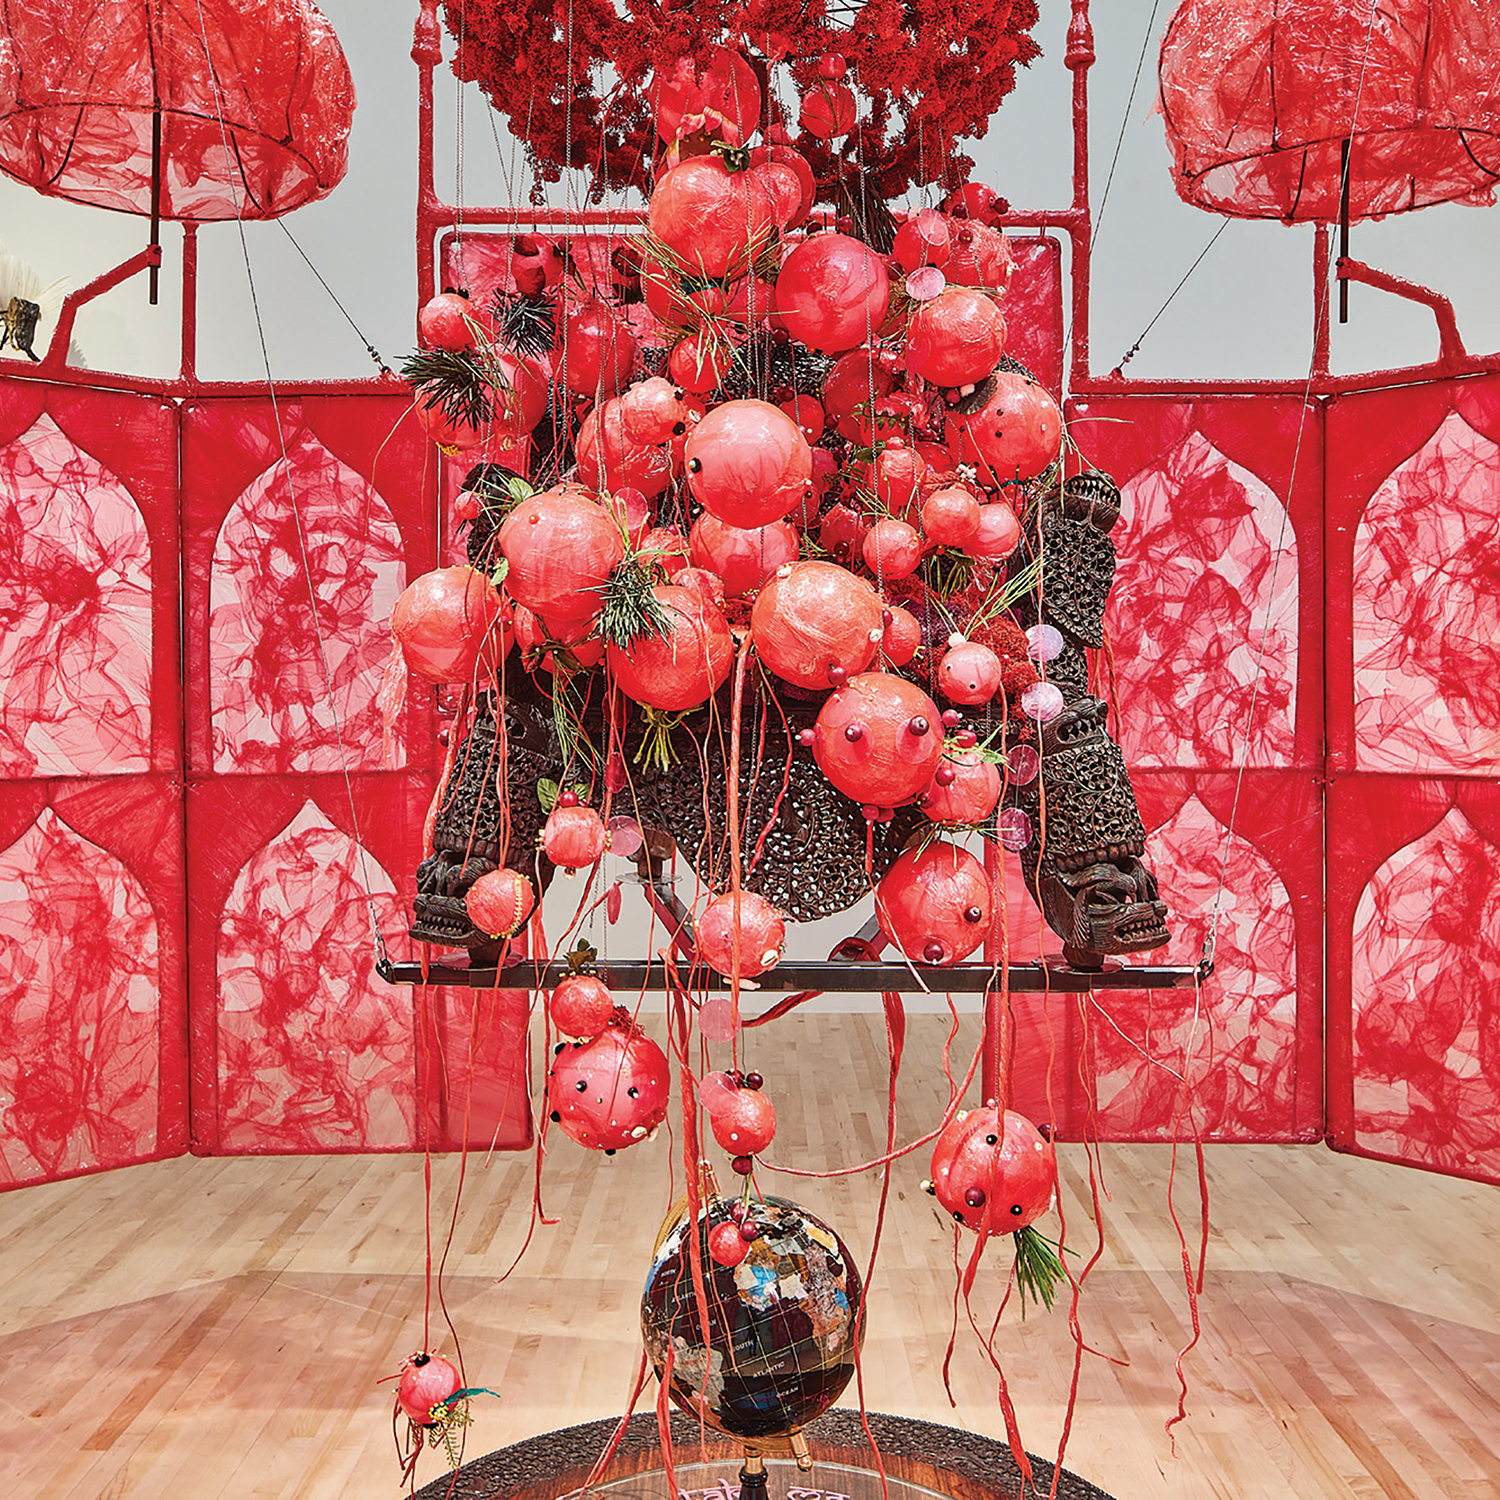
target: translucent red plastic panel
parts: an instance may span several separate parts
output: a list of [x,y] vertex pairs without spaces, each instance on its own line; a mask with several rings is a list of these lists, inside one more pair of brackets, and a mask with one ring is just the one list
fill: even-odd
[[67,0],[0,0],[0,169],[50,195],[139,214],[150,213],[156,102],[160,102],[162,179],[160,212],[165,219],[272,218],[331,192],[347,169],[347,141],[355,100],[347,63],[330,23],[309,0],[96,0],[85,12]]
[[1340,216],[1341,145],[1351,134],[1350,216],[1364,218],[1450,201],[1490,203],[1500,167],[1500,94],[1494,85],[1494,57],[1500,49],[1500,16],[1486,0],[1374,0],[1368,5],[1328,0],[1183,0],[1162,38],[1159,72],[1161,105],[1178,193],[1186,202],[1234,216],[1332,222]]
[[1116,582],[1106,619],[1122,748],[1131,766],[1168,768],[1315,765],[1321,749],[1321,537],[1319,417],[1309,409],[1299,438],[1300,406],[1293,402],[1213,400],[1190,402],[1135,400],[1079,402],[1071,408],[1073,433],[1087,459],[1114,476],[1123,491],[1122,518],[1111,534],[1119,556]]

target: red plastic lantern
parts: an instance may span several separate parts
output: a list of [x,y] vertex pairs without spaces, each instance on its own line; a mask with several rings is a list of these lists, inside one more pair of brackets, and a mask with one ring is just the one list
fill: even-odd
[[815,560],[794,564],[773,576],[760,590],[751,615],[751,637],[764,664],[781,679],[806,688],[824,688],[861,672],[873,661],[883,629],[883,609],[878,595],[869,584],[835,563]]
[[552,1120],[572,1139],[585,1147],[611,1152],[645,1139],[665,1119],[669,1095],[669,1065],[663,1050],[618,1008],[613,1019],[592,1041],[570,1044],[556,1055],[548,1077],[547,1098]]
[[707,700],[727,678],[733,666],[735,651],[733,639],[722,613],[698,593],[679,585],[655,585],[652,593],[672,621],[666,637],[641,636],[625,648],[612,643],[606,649],[606,662],[620,688],[635,702],[657,710],[676,712],[695,707]]
[[814,725],[812,750],[819,767],[837,789],[861,804],[893,808],[927,786],[944,751],[939,713],[931,698],[904,678],[882,673],[867,673],[852,678],[827,699]]
[[899,668],[911,661],[922,644],[922,631],[920,623],[911,612],[900,606],[892,606],[887,612],[890,618],[886,622],[880,650],[890,665]]
[[740,892],[737,902],[732,893],[726,893],[711,900],[693,926],[699,956],[720,975],[731,976],[735,971],[735,917],[737,908],[739,921],[739,953],[738,972],[741,977],[753,977],[772,967],[779,961],[786,937],[785,920],[773,905],[763,897],[753,892]]
[[710,1115],[711,1128],[718,1145],[735,1156],[752,1156],[764,1151],[774,1137],[776,1129],[775,1112],[770,1100],[761,1090],[740,1087]]
[[1231,216],[1331,222],[1339,218],[1343,143],[1350,139],[1349,206],[1351,219],[1381,216],[1443,202],[1492,203],[1500,165],[1500,96],[1495,87],[1495,58],[1500,55],[1500,11],[1478,0],[1382,0],[1377,9],[1336,0],[1280,0],[1272,7],[1253,0],[1184,0],[1165,31],[1160,52],[1160,96],[1179,197],[1198,206]]
[[470,921],[477,930],[498,939],[512,935],[525,924],[534,906],[534,892],[531,881],[524,875],[507,867],[481,875],[465,894],[465,905]]
[[683,400],[683,393],[669,381],[659,376],[653,376],[629,386],[618,398],[624,440],[631,444],[654,445],[664,444],[679,433],[685,432],[688,410]]
[[976,466],[980,481],[988,487],[1034,478],[1061,457],[1062,414],[1056,402],[1043,386],[1019,373],[1003,371],[995,375],[995,389],[986,404],[976,412],[965,414],[949,411],[946,420],[947,442],[961,463]]
[[1055,1193],[1057,1172],[1055,1149],[1030,1120],[1015,1111],[1006,1110],[1002,1116],[993,1103],[957,1115],[938,1136],[932,1156],[932,1188],[939,1202],[960,1224],[992,1235],[1025,1229],[1050,1208]]
[[432,1408],[445,1402],[462,1388],[462,1377],[456,1366],[445,1358],[424,1352],[410,1355],[403,1363],[397,1388],[396,1400],[399,1411],[418,1426],[432,1426]]
[[685,456],[690,489],[700,504],[727,524],[744,528],[760,526],[779,519],[811,496],[812,450],[795,422],[777,407],[761,400],[731,400],[709,412],[695,427],[686,441]]
[[637,489],[645,498],[654,499],[663,493],[671,481],[672,471],[671,461],[663,448],[650,442],[632,438],[626,413],[618,397],[595,406],[581,424],[575,444],[579,478],[584,484],[601,491],[615,491],[625,488]]
[[392,612],[391,629],[409,669],[430,682],[469,682],[481,664],[488,678],[510,647],[510,635],[504,622],[504,600],[489,579],[471,567],[463,566],[435,570],[419,577],[400,595]]
[[802,222],[811,211],[817,192],[817,182],[811,167],[800,153],[786,143],[769,143],[752,148],[750,157],[752,168],[766,162],[772,162],[792,172],[798,181],[800,196],[796,214],[781,227],[793,228]]
[[722,578],[726,597],[741,597],[753,593],[782,566],[795,561],[799,554],[799,538],[796,528],[787,521],[775,521],[761,527],[744,529],[728,525],[707,511],[694,522],[689,540],[692,565],[710,570]]
[[776,318],[794,338],[820,352],[835,354],[854,349],[876,336],[885,318],[890,298],[890,280],[883,260],[863,242],[841,234],[820,233],[806,239],[786,257],[776,283]]
[[949,749],[936,769],[931,783],[918,800],[921,810],[934,822],[971,826],[981,824],[995,810],[1002,792],[1002,782],[998,766],[977,749]]
[[944,266],[951,253],[951,235],[948,221],[944,215],[932,209],[924,209],[907,219],[896,232],[893,248],[894,256],[903,270],[910,272],[926,265]]
[[982,865],[974,856],[955,844],[938,840],[922,848],[907,850],[897,858],[876,889],[876,912],[882,932],[910,958],[926,963],[947,965],[960,961],[980,946],[988,933],[992,896],[990,884]]
[[333,28],[311,0],[198,0],[191,5],[161,6],[142,0],[104,0],[85,11],[65,0],[31,0],[4,8],[6,34],[0,42],[0,169],[50,196],[141,215],[152,213],[153,129],[160,103],[160,218],[177,221],[275,218],[329,193],[344,177],[355,96],[347,64]]
[[580,805],[563,806],[560,801],[552,810],[542,831],[541,850],[551,862],[562,868],[572,870],[594,864],[603,854],[609,840],[601,816],[595,809]]
[[971,386],[983,380],[994,371],[1005,346],[1006,323],[997,303],[985,293],[966,286],[950,286],[934,298],[920,304],[907,327],[906,364],[911,373],[935,385],[949,388]]
[[592,975],[570,975],[559,982],[552,992],[548,1005],[548,1013],[557,1030],[568,1036],[590,1039],[598,1035],[609,1022],[615,1008],[612,994],[602,980]]
[[520,603],[532,610],[553,632],[562,635],[596,617],[601,604],[600,591],[623,556],[624,544],[619,524],[579,489],[561,488],[541,492],[516,505],[497,533],[500,547],[509,564],[506,582],[508,591]]
[[676,268],[693,277],[717,278],[744,273],[757,250],[767,242],[775,226],[774,206],[763,182],[752,171],[732,172],[718,156],[697,156],[671,167],[657,182],[651,196],[647,218],[649,231],[674,258]]

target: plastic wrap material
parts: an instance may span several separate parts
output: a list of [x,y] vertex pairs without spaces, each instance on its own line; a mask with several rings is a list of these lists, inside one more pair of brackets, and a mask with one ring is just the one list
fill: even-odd
[[344,176],[355,96],[347,63],[331,24],[309,0],[98,0],[86,8],[61,0],[0,0],[0,169],[46,194],[142,215],[151,213],[155,99],[161,105],[161,216],[172,221],[275,218],[330,192]]
[[1445,202],[1492,203],[1500,165],[1500,11],[1488,0],[1374,0],[1373,7],[1344,0],[1184,0],[1163,34],[1159,66],[1160,98],[1179,196],[1197,206],[1237,217],[1333,222],[1340,216],[1341,144],[1353,134],[1350,167],[1350,216],[1357,220]]

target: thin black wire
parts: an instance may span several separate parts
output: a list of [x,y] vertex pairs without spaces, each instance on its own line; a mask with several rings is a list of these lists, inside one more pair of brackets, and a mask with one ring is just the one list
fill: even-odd
[[368,338],[287,227],[283,219],[276,219],[276,224],[291,243],[362,343],[383,376],[393,373],[375,347]]
[[1116,365],[1116,369],[1122,369],[1138,352],[1143,342],[1208,254],[1231,221],[1226,216],[1218,228],[1171,293],[1130,348]]
[[1150,17],[1147,23],[1128,99],[1123,112],[1111,162],[1097,213],[1094,218],[1092,233],[1093,245],[1097,247],[1098,239],[1113,180],[1122,149],[1123,141],[1131,116],[1146,56],[1154,29],[1161,0],[1154,0]]

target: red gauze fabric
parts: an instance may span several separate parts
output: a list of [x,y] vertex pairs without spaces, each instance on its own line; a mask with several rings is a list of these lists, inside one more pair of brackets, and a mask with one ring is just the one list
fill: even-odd
[[1341,145],[1353,133],[1350,168],[1350,214],[1353,219],[1376,217],[1442,202],[1491,203],[1500,167],[1500,11],[1488,0],[1375,0],[1372,5],[1341,0],[1184,0],[1164,34],[1160,56],[1160,105],[1173,155],[1173,178],[1183,201],[1230,216],[1332,222],[1340,216]]
[[95,0],[84,6],[65,0],[0,0],[0,169],[48,195],[143,215],[151,212],[154,106],[159,98],[162,123],[162,218],[193,221],[276,217],[327,194],[343,178],[355,96],[347,64],[331,24],[309,0]]

